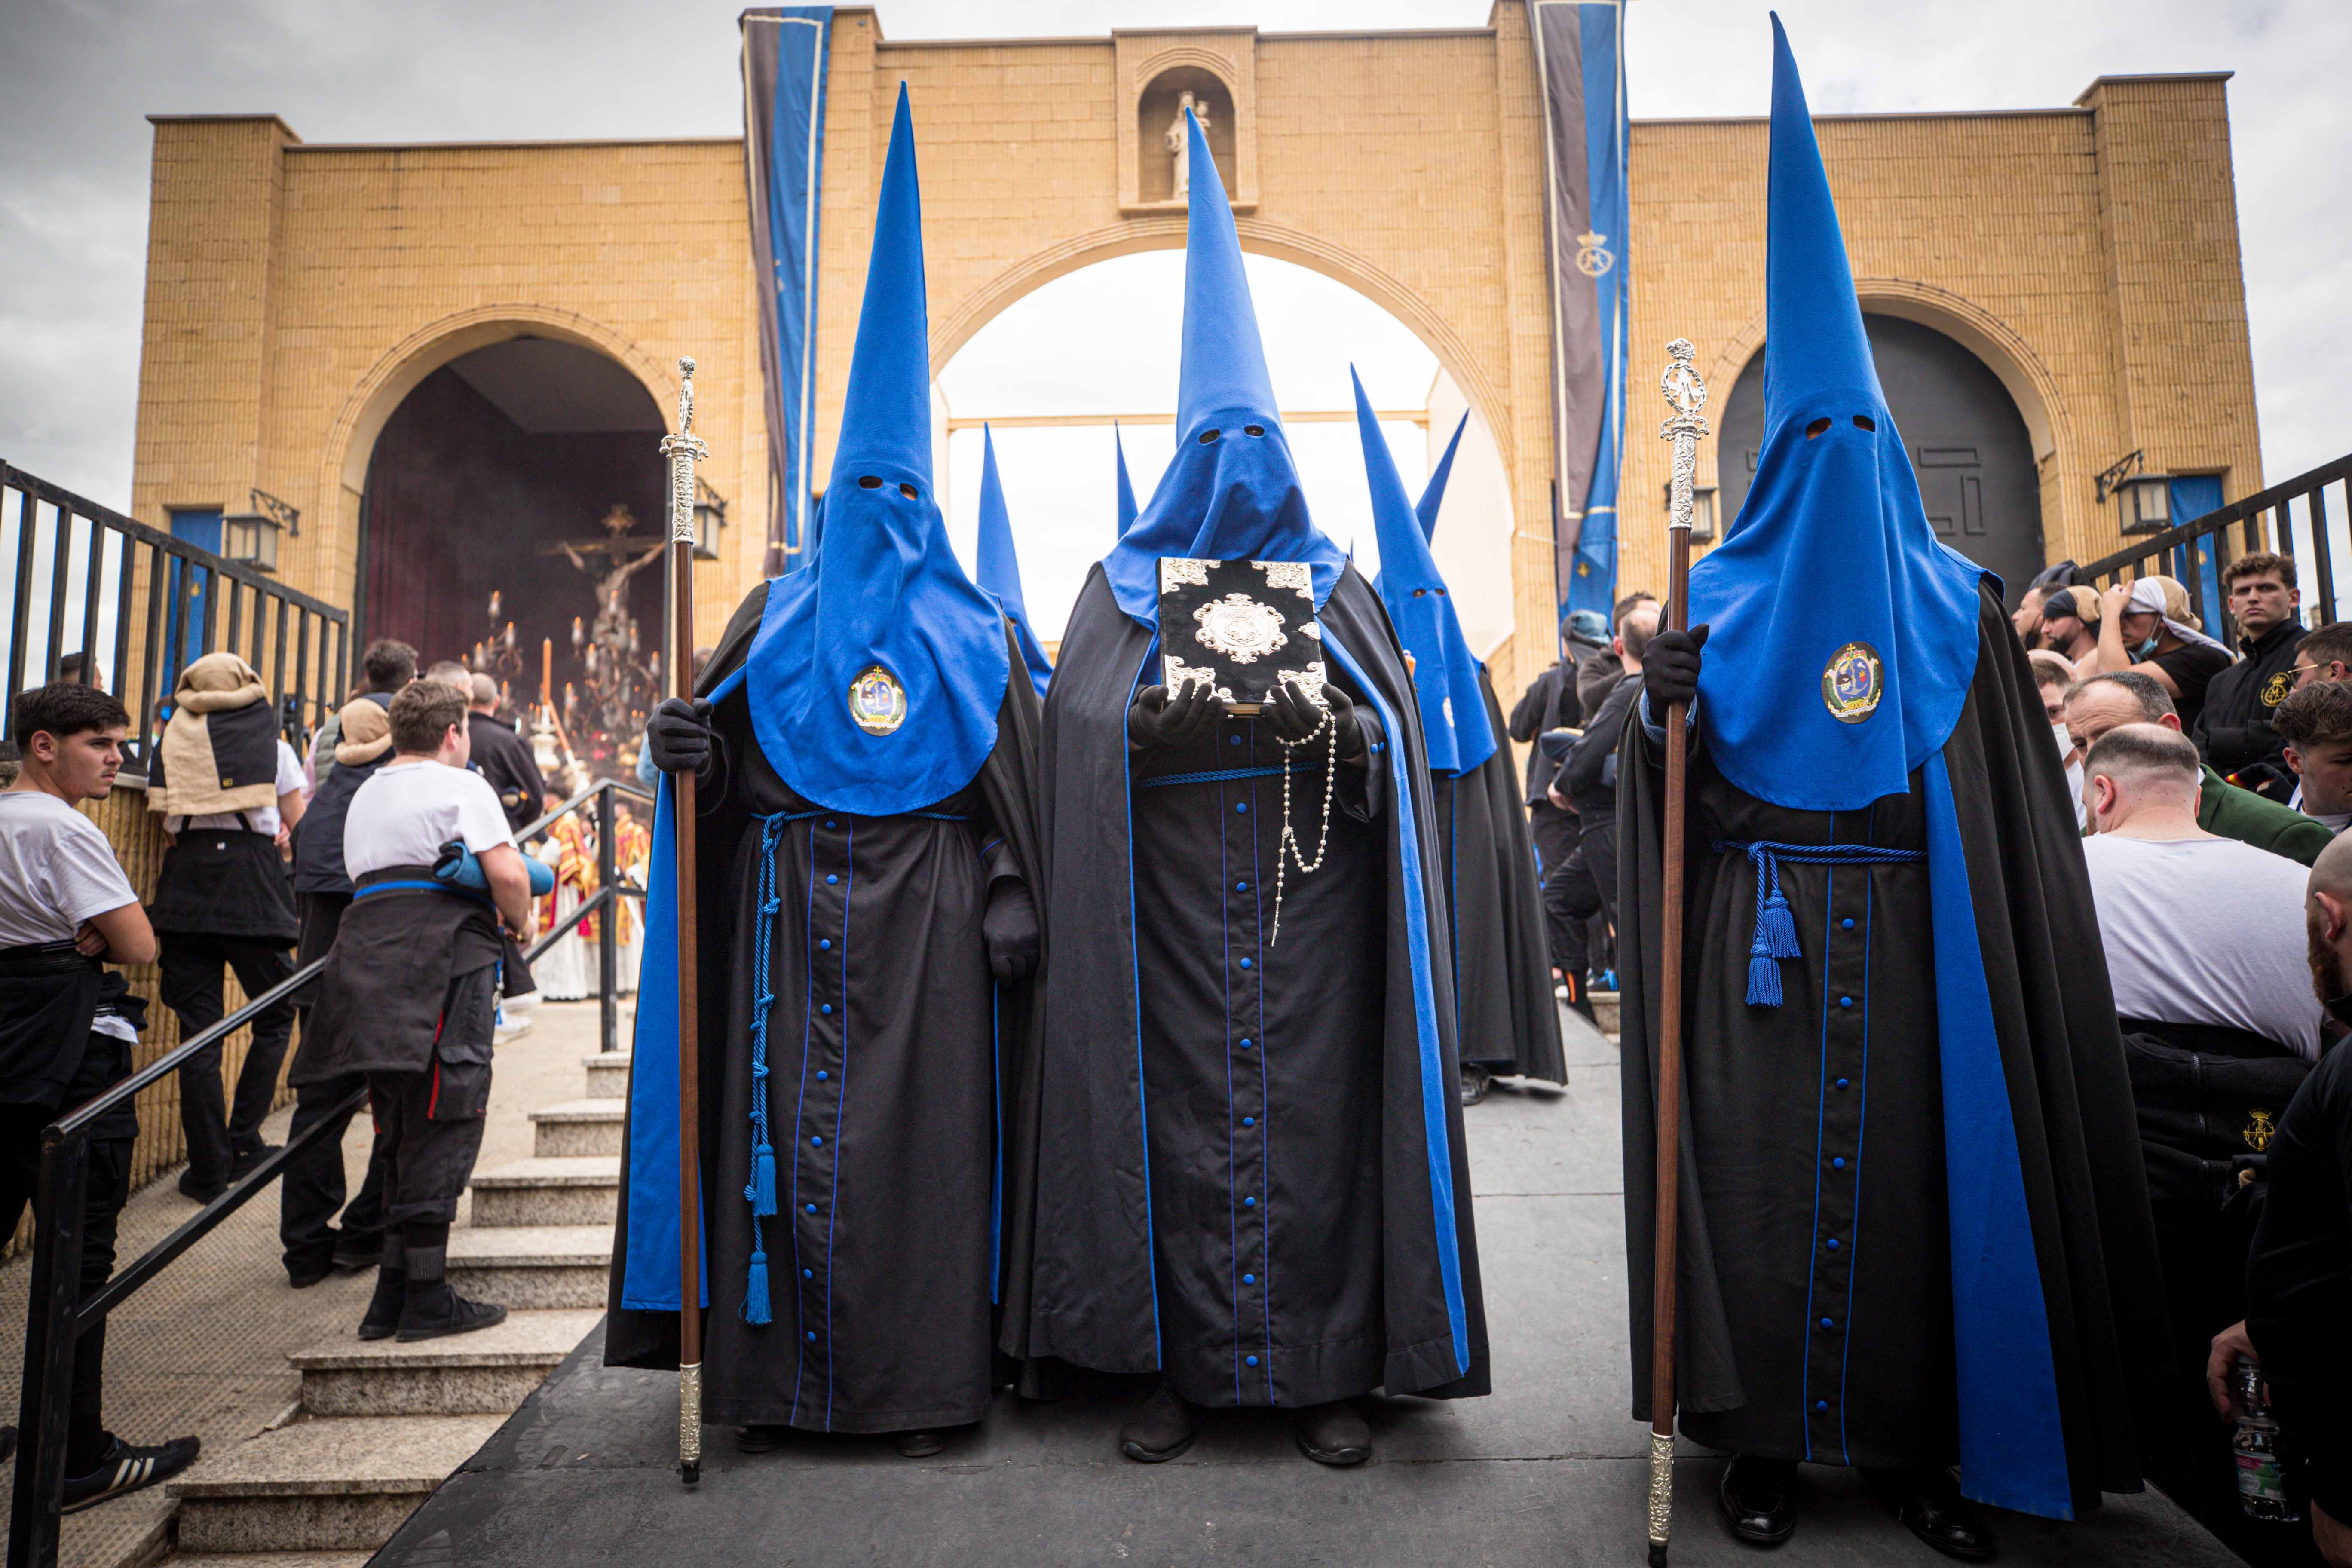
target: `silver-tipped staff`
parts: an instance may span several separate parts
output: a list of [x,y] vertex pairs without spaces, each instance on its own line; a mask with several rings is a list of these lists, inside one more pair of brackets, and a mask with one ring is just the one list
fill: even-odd
[[[688,769],[673,775],[678,1016],[679,1196],[681,1251],[679,1350],[679,1472],[685,1485],[698,1484],[701,1467],[701,1409],[700,1211],[698,1158],[699,1044],[696,845],[697,806],[695,773]],[[667,657],[673,695],[691,700],[694,678],[692,653],[694,632],[692,579],[697,462],[708,456],[707,445],[692,434],[694,359],[679,358],[678,432],[665,437],[659,449],[669,463],[671,600]]]
[[[1664,716],[1664,842],[1659,999],[1656,1029],[1655,1203],[1653,1304],[1651,1473],[1647,1511],[1650,1565],[1665,1568],[1672,1519],[1675,1400],[1675,1331],[1678,1237],[1678,1184],[1682,1081],[1683,950],[1685,795],[1685,704],[1675,703]],[[1661,378],[1661,393],[1675,412],[1662,424],[1660,436],[1673,443],[1669,528],[1669,594],[1665,609],[1666,629],[1686,630],[1690,542],[1696,444],[1710,429],[1700,412],[1708,393],[1692,364],[1694,344],[1679,338],[1666,347],[1673,361]]]

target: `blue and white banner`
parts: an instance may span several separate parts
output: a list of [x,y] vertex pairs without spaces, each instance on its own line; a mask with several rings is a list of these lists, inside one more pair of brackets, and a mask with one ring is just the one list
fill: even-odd
[[819,210],[832,5],[755,8],[742,13],[746,170],[755,263],[769,285],[761,291],[761,349],[769,452],[771,504],[763,575],[773,578],[790,569],[807,538],[812,487],[815,296],[818,276]]
[[1625,285],[1629,217],[1626,184],[1628,126],[1623,73],[1622,0],[1534,0],[1532,33],[1545,117],[1553,339],[1551,360],[1556,434],[1554,520],[1558,597],[1562,611],[1591,608],[1607,614],[1615,599],[1620,464],[1623,442],[1628,293]]

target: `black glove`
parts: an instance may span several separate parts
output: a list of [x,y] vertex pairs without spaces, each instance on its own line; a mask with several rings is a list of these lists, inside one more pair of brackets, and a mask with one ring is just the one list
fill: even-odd
[[1041,929],[1033,897],[1025,884],[1014,877],[1004,877],[992,883],[983,916],[983,936],[991,969],[999,983],[1015,985],[1028,979],[1036,967],[1041,949]]
[[656,768],[674,774],[690,770],[698,775],[709,771],[714,760],[714,734],[709,720],[712,705],[709,700],[672,698],[661,702],[647,725],[646,745]]
[[[1295,745],[1315,732],[1325,718],[1324,712],[1293,681],[1281,680],[1270,694],[1264,710],[1277,737]],[[1326,683],[1320,689],[1336,732],[1338,753],[1344,760],[1351,760],[1364,752],[1363,731],[1351,700],[1339,688]]]
[[1704,623],[1687,632],[1664,631],[1654,636],[1643,655],[1643,688],[1652,722],[1663,722],[1668,707],[1677,703],[1689,704],[1697,693],[1702,661],[1701,653],[1710,627]]
[[1225,715],[1223,701],[1204,683],[1188,679],[1172,699],[1164,684],[1141,689],[1130,709],[1127,723],[1130,742],[1140,747],[1178,747],[1197,739]]

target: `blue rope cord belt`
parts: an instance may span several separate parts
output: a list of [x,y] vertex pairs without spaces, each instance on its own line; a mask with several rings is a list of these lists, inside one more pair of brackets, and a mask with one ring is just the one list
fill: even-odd
[[[813,810],[804,812],[759,818],[763,822],[791,823],[812,819],[820,816],[844,815],[823,810]],[[965,815],[929,811],[912,811],[894,815],[949,822],[965,822],[971,819]]]
[[1229,782],[1263,777],[1279,777],[1285,773],[1304,774],[1325,771],[1321,765],[1300,765],[1286,768],[1278,764],[1235,769],[1147,777],[1137,781],[1143,787],[1159,787]]
[[782,903],[776,884],[776,851],[787,822],[798,819],[779,815],[760,817],[762,826],[758,882],[759,912],[755,932],[754,971],[757,987],[751,1030],[751,1120],[752,1125],[751,1177],[743,1193],[751,1211],[752,1249],[749,1263],[743,1316],[747,1324],[761,1325],[772,1321],[761,1219],[776,1215],[774,1152],[769,1121],[767,1082],[770,1071],[767,1050],[769,1016],[774,1001],[771,960],[772,931]]
[[1863,845],[1805,845],[1774,842],[1715,840],[1712,846],[1717,852],[1744,852],[1756,870],[1756,923],[1750,948],[1746,1003],[1750,1005],[1778,1007],[1783,1003],[1783,987],[1778,965],[1780,960],[1801,957],[1793,917],[1780,889],[1779,871],[1780,861],[1811,865],[1891,864],[1924,861],[1925,852]]

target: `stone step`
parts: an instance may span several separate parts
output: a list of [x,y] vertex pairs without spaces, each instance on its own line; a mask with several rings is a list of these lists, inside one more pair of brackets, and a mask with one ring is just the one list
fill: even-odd
[[188,1563],[193,1568],[363,1568],[374,1553],[367,1551],[337,1552],[333,1551],[276,1552],[191,1553],[183,1549],[174,1552],[169,1562]]
[[534,1131],[534,1155],[542,1158],[565,1158],[583,1156],[618,1156],[622,1151],[625,1102],[619,1099],[583,1099],[539,1109],[529,1113]]
[[1616,991],[1594,991],[1591,995],[1595,1016],[1596,1027],[1604,1035],[1614,1037],[1620,1030],[1620,995]]
[[523,1159],[471,1177],[471,1229],[530,1226],[611,1226],[617,1216],[621,1161],[614,1155]]
[[521,1310],[603,1308],[606,1303],[609,1264],[615,1237],[613,1226],[458,1227],[451,1232],[447,1261],[449,1280],[461,1295]]
[[361,1342],[347,1329],[336,1337],[289,1358],[299,1374],[302,1410],[314,1416],[399,1415],[448,1415],[511,1412],[592,1330],[601,1314],[591,1309],[514,1312],[502,1323],[477,1332],[404,1345],[395,1340]]
[[624,1049],[612,1052],[593,1053],[583,1057],[583,1062],[586,1071],[586,1090],[589,1097],[625,1100],[628,1090],[628,1081],[632,1052]]
[[389,1539],[415,1509],[500,1427],[503,1415],[487,1414],[450,1416],[341,1417],[299,1421],[208,1456],[165,1488],[178,1503],[177,1539],[182,1552],[270,1552],[373,1551]]

